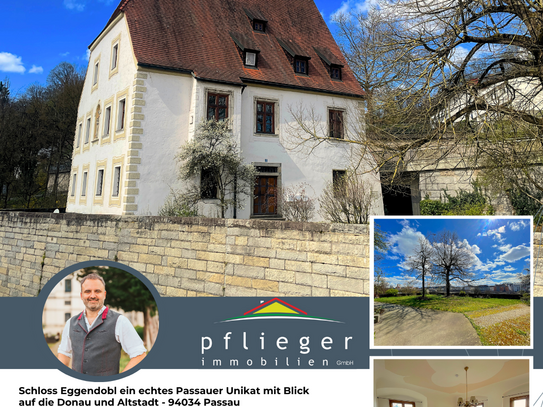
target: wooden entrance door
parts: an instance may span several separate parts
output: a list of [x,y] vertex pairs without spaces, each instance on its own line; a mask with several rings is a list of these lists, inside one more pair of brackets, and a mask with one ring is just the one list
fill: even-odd
[[253,213],[255,215],[272,215],[277,214],[277,184],[278,176],[258,176],[255,183]]

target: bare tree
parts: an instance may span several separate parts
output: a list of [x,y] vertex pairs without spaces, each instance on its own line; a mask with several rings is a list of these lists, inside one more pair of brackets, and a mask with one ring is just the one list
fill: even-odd
[[[543,3],[526,0],[431,1],[427,0],[408,0],[399,2],[384,1],[364,18],[339,19],[340,40],[361,84],[368,94],[368,126],[364,133],[343,142],[357,144],[360,148],[359,159],[372,158],[370,171],[380,170],[381,179],[393,184],[398,182],[403,174],[442,168],[484,169],[491,185],[499,186],[501,190],[516,189],[541,202],[535,191],[543,191],[543,177],[538,169],[543,163]],[[316,144],[327,141],[307,131],[312,126],[306,126],[298,135],[305,144],[309,140]],[[376,28],[375,35],[367,31],[366,26]]]
[[303,182],[302,183],[296,184],[286,187],[281,188],[278,192],[278,201],[280,213],[286,220],[300,222],[309,222],[314,217],[315,209],[315,199],[308,189],[312,189],[311,186]]
[[474,255],[465,244],[461,242],[456,232],[452,232],[446,230],[432,236],[431,241],[434,250],[433,273],[437,278],[445,282],[446,286],[446,295],[450,297],[450,289],[451,281],[457,280],[467,283],[473,282],[473,274],[469,270],[474,262]]
[[372,207],[376,198],[376,195],[370,185],[366,182],[355,172],[351,171],[347,171],[345,175],[333,182],[327,184],[318,200],[320,205],[320,212],[323,218],[333,223],[339,223],[364,224],[368,223]]
[[425,298],[425,281],[427,277],[431,276],[434,254],[434,248],[425,237],[419,237],[414,253],[408,256],[404,264],[413,274],[415,274],[417,279],[421,278],[422,284],[422,298]]

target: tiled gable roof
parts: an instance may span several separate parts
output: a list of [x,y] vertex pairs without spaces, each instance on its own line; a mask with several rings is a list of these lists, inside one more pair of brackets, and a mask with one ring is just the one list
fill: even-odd
[[[197,78],[232,83],[260,83],[359,96],[364,94],[335,42],[313,0],[122,0],[109,22],[121,12],[125,13],[137,62],[143,66],[151,66],[180,71],[192,72]],[[258,57],[258,69],[245,68],[238,47],[241,41],[260,51]],[[309,75],[295,75],[288,52],[294,52],[309,58]],[[342,67],[342,81],[332,80],[325,66],[321,61],[322,55]],[[265,33],[254,32],[249,15],[266,22]]]

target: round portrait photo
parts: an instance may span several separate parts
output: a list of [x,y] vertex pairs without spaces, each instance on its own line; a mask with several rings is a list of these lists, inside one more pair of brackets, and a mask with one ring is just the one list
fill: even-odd
[[155,298],[147,286],[136,276],[122,269],[101,265],[92,265],[73,272],[63,278],[52,290],[45,303],[42,319],[42,323],[45,340],[53,353],[61,363],[78,373],[91,376],[110,376],[125,372],[136,367],[146,356],[153,346],[157,337],[159,325],[159,316]]

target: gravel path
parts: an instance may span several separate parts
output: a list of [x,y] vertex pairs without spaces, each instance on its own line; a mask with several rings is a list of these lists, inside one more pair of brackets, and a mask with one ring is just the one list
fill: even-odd
[[516,309],[511,310],[499,313],[496,313],[472,319],[475,324],[482,327],[486,327],[492,325],[497,324],[504,321],[514,319],[530,313],[530,307],[526,305],[519,304]]

